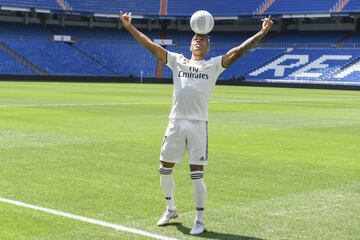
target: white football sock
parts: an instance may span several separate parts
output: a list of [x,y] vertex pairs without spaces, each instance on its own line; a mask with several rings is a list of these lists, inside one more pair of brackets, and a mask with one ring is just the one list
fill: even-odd
[[206,194],[207,192],[205,182],[203,176],[203,171],[192,171],[191,174],[191,178],[193,183],[194,189],[194,196],[196,211],[196,220],[199,221],[204,222],[204,211],[206,198]]
[[175,184],[174,179],[172,173],[172,168],[167,168],[161,167],[159,171],[160,171],[160,184],[164,193],[166,202],[169,210],[174,210],[176,209],[174,199],[174,192]]

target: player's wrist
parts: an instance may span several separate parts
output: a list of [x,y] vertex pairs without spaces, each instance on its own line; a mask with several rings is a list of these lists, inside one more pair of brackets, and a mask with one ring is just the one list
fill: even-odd
[[270,29],[264,28],[262,28],[259,32],[259,34],[263,36],[267,34],[268,33]]
[[124,26],[126,30],[127,29],[129,31],[132,29],[130,28],[134,26],[130,23],[129,24]]

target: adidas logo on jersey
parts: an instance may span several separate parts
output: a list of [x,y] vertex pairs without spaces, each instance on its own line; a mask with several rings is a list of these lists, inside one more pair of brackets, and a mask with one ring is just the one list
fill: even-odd
[[201,156],[200,161],[206,161],[204,157],[202,157]]
[[182,64],[184,64],[185,65],[190,63],[190,60],[189,60],[185,58],[184,57]]

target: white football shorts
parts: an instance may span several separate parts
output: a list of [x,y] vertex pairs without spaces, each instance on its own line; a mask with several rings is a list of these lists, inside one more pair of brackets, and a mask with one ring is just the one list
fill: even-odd
[[161,149],[160,160],[163,161],[173,163],[180,163],[184,157],[185,152],[187,151],[189,156],[189,164],[196,165],[208,165],[208,123],[205,121],[192,120],[174,119],[170,119],[168,126],[166,130]]

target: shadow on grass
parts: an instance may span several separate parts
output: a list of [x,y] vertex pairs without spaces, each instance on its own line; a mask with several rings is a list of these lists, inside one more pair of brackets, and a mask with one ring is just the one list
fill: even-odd
[[[223,233],[221,233],[210,231],[205,230],[205,232],[199,235],[196,235],[196,237],[207,239],[229,240],[262,240],[264,239],[253,237],[245,236],[233,234]],[[187,227],[186,227],[181,223],[170,223],[169,226],[174,226],[181,232],[186,235],[190,235],[189,233],[191,229]]]

